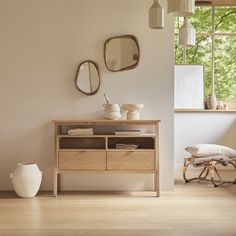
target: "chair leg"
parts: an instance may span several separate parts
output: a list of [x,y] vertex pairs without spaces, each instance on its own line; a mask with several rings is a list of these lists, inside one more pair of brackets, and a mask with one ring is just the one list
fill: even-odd
[[186,174],[188,167],[191,163],[188,159],[185,159],[184,162],[183,173],[183,177],[185,181],[185,183],[187,183],[194,180],[198,179],[198,177],[196,177],[189,179],[187,178]]
[[[208,166],[205,166],[199,175],[198,178],[199,179],[205,180],[209,173],[209,169]],[[205,174],[202,178],[202,176],[205,172]]]
[[220,176],[218,171],[215,166],[213,166],[214,170],[217,175],[219,179],[220,180],[215,180],[213,176],[212,182],[214,186],[214,187],[218,187],[225,183],[222,179],[221,176]]
[[[214,171],[217,175],[219,179],[220,180],[215,180],[213,175],[213,179],[211,179],[214,186],[214,187],[218,187],[226,183],[236,184],[236,179],[235,179],[232,181],[223,181],[222,177],[220,176],[219,172],[216,167],[216,165],[215,167],[216,163],[213,163],[212,168],[214,168]],[[231,164],[233,163],[228,162]]]
[[[229,162],[234,168],[236,172],[236,160],[233,160]],[[236,177],[232,183],[235,184],[236,184]]]
[[188,162],[185,158],[184,162],[183,173],[183,177],[186,183],[188,182],[188,179],[186,177],[186,173],[189,163],[190,165],[189,160]]
[[215,171],[215,169],[213,163],[209,164],[209,170],[211,182],[212,182],[215,187],[214,179]]

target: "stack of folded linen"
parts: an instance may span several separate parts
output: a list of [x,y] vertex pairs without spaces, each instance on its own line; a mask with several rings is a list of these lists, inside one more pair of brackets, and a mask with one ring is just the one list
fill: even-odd
[[224,163],[225,164],[231,160],[229,159],[235,159],[236,157],[236,150],[233,149],[222,145],[212,144],[196,144],[198,145],[194,145],[186,147],[185,150],[191,154],[193,159],[194,158],[200,159],[194,163],[199,166],[205,162],[210,161],[219,161],[223,164]]
[[68,132],[69,135],[93,135],[93,129],[91,128],[77,128],[75,129],[70,129]]
[[139,148],[138,147],[138,145],[136,144],[125,144],[120,143],[116,144],[116,149],[126,149],[131,150]]

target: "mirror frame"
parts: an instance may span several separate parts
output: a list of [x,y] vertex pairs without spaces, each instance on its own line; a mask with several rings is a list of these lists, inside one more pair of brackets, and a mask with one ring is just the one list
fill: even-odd
[[[139,44],[137,38],[133,35],[123,35],[119,36],[115,36],[107,39],[104,44],[104,59],[106,67],[109,71],[114,72],[118,72],[122,71],[129,70],[136,68],[138,66],[140,59],[140,49]],[[138,51],[138,58],[137,62],[133,65],[129,66],[119,70],[113,70],[108,67],[106,60],[106,48],[109,42],[114,39],[118,39],[116,38],[127,38],[131,39],[136,43]]]
[[[77,69],[76,75],[75,78],[75,84],[77,89],[84,94],[88,95],[92,95],[96,94],[100,87],[101,82],[99,68],[97,63],[93,61],[89,60],[84,60],[86,61],[82,61],[79,65]],[[79,73],[81,66],[85,63],[92,63],[95,67],[96,69],[98,74],[99,84],[98,88],[93,92],[88,93],[80,89],[78,85],[77,84]]]

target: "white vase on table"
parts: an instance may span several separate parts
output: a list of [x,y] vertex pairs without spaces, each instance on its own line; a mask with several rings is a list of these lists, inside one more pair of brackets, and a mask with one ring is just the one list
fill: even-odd
[[140,110],[145,106],[142,104],[123,104],[122,107],[124,111],[126,111],[127,120],[139,120],[139,110]]
[[26,198],[31,198],[35,196],[39,190],[42,178],[42,172],[35,163],[18,163],[13,173],[10,174],[10,178],[12,179],[13,186],[16,193],[19,197]]
[[108,119],[115,120],[119,120],[121,117],[120,108],[119,104],[103,104],[104,110],[104,117]]

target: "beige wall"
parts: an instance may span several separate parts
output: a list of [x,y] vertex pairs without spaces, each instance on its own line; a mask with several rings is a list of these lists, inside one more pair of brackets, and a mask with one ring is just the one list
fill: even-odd
[[[0,120],[0,190],[13,189],[8,174],[14,169],[15,163],[24,161],[37,162],[44,173],[42,189],[52,189],[53,166],[53,119],[64,119],[97,118],[102,116],[103,92],[107,93],[113,102],[122,103],[144,103],[145,107],[141,114],[141,118],[162,119],[160,140],[161,146],[161,189],[171,189],[173,185],[173,24],[172,19],[166,16],[166,26],[164,30],[149,30],[148,25],[148,9],[153,1],[132,0],[0,0],[0,105],[1,109]],[[141,52],[140,64],[136,69],[125,72],[111,73],[105,67],[103,59],[103,43],[109,37],[123,34],[133,34],[138,38]],[[62,178],[62,188],[101,189],[149,189],[152,185],[152,177],[134,176],[97,176],[79,175],[75,177],[70,175]],[[74,81],[77,65],[88,58],[99,63],[102,83],[99,92],[94,96],[86,96],[82,94],[75,88]]]

